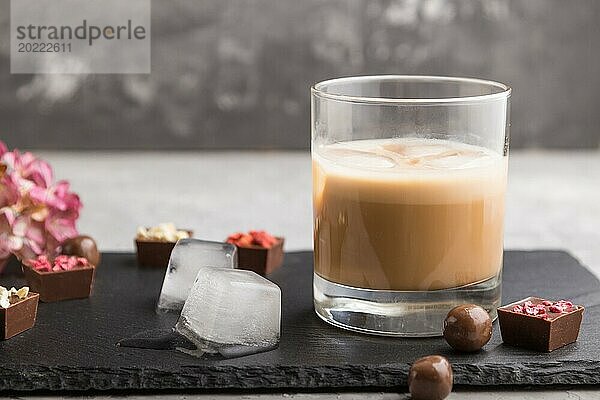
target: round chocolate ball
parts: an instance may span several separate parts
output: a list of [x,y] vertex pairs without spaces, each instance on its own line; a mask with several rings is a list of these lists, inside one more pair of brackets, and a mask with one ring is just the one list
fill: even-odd
[[452,390],[453,382],[453,374],[451,365],[446,358],[438,355],[433,355],[418,359],[414,362],[409,371],[408,384],[412,400],[441,400],[446,398]]
[[459,351],[466,352],[472,352],[480,350],[490,339],[492,334],[492,321],[487,311],[481,307],[474,304],[465,304],[453,308],[448,314],[444,322],[443,336],[450,346]]
[[86,258],[92,265],[97,266],[100,262],[100,255],[95,240],[89,236],[82,235],[68,239],[62,244],[62,254]]

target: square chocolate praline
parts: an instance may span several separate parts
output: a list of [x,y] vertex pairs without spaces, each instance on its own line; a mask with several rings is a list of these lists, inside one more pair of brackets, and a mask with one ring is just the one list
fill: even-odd
[[82,267],[77,267],[70,270],[52,271],[39,271],[27,265],[23,265],[23,271],[29,286],[32,291],[39,293],[40,301],[45,302],[54,302],[64,300],[86,298],[90,296],[93,284],[95,273],[95,266],[90,265]]
[[284,237],[276,237],[277,241],[272,247],[268,248],[254,245],[241,247],[237,245],[238,261],[238,268],[241,269],[251,270],[263,276],[271,273],[283,264],[284,254],[283,248],[284,242]]
[[2,325],[1,340],[6,340],[27,330],[33,327],[36,319],[39,296],[37,293],[30,292],[27,297],[12,304],[7,308],[0,308],[0,324]]
[[534,305],[542,303],[545,299],[534,297],[529,297],[517,302],[498,308],[498,316],[503,343],[542,352],[549,352],[576,341],[579,333],[584,307],[579,305],[574,305],[571,311],[560,313],[548,313],[548,319],[513,311],[514,306],[521,305],[530,300]]
[[[171,253],[177,242],[167,242],[155,240],[151,240],[137,239],[136,237],[135,241],[138,265],[144,267],[150,267],[167,268]],[[193,231],[189,230],[186,230],[189,234],[190,239],[193,235]]]

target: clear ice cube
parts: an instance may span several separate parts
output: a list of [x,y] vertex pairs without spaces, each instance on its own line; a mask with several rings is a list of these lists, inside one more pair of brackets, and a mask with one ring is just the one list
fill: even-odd
[[170,257],[157,306],[157,311],[162,312],[177,311],[181,310],[189,294],[199,270],[203,267],[212,267],[233,269],[237,267],[237,258],[236,247],[230,243],[213,242],[194,239],[181,239],[177,243],[172,252]]
[[199,356],[205,353],[219,353],[225,357],[237,357],[273,349],[279,343],[281,315],[281,290],[277,285],[251,271],[221,268],[200,268],[189,297],[186,301],[175,329],[198,347],[196,351],[179,349],[187,353]]
[[418,139],[405,139],[401,142],[387,144],[382,146],[382,149],[408,158],[425,158],[439,155],[448,151],[449,147],[443,143],[439,143],[435,141],[431,142],[427,142],[426,140]]
[[393,159],[383,155],[363,153],[364,154],[350,154],[345,156],[339,160],[340,163],[349,166],[359,168],[365,168],[380,169],[391,168],[396,165]]
[[388,144],[381,146],[382,150],[392,158],[394,153],[400,157],[395,160],[400,164],[408,164],[420,168],[443,169],[456,169],[467,168],[481,165],[489,156],[484,152],[465,144],[451,144],[440,141],[429,141],[421,139],[406,139],[401,142]]
[[490,159],[490,156],[480,151],[468,151],[464,150],[459,152],[449,152],[441,154],[436,157],[432,157],[426,161],[426,165],[432,168],[441,169],[463,169],[473,167],[479,167],[484,166],[486,161]]

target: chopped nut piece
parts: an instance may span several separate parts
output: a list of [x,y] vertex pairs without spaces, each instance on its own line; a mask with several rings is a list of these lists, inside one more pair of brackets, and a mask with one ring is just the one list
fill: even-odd
[[137,234],[136,236],[138,240],[148,240],[168,242],[176,242],[180,239],[189,238],[190,236],[189,232],[182,230],[177,230],[173,223],[162,223],[157,226],[149,228],[139,227],[137,230]]
[[0,299],[0,307],[5,308],[9,308],[10,306],[10,301],[5,297],[4,297]]
[[[26,298],[29,293],[29,287],[25,286],[17,290],[14,286],[9,290],[2,286],[0,286],[0,308],[6,308],[10,307],[11,303],[11,297],[14,296],[21,300],[22,299]],[[13,298],[13,303],[17,302]]]
[[147,229],[143,227],[138,227],[136,236],[139,238],[143,238],[147,237]]
[[29,293],[29,287],[27,286],[25,286],[16,291],[16,295],[20,298],[18,299],[23,299],[27,297]]
[[0,307],[5,308],[11,307],[10,306],[9,293],[4,287],[3,289],[5,290],[0,293]]

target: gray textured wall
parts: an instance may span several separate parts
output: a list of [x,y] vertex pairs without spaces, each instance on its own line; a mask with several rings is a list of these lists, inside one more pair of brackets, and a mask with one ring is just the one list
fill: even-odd
[[139,149],[246,148],[307,148],[309,141],[309,85],[315,81],[341,75],[387,73],[456,75],[486,77],[513,85],[513,147],[599,147],[600,128],[600,0],[244,0],[156,0],[152,2],[152,75],[9,75],[9,0],[0,0],[0,138],[14,145],[32,148],[92,149],[97,148]]

